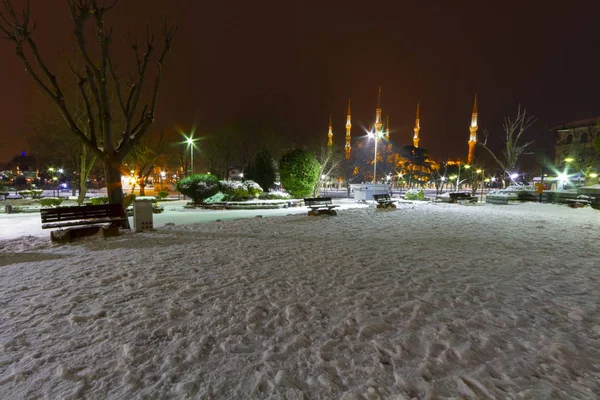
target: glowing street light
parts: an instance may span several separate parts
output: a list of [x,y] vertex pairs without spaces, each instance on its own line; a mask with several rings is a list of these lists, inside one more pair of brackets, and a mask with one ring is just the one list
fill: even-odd
[[374,131],[376,132],[370,131],[366,133],[369,139],[373,139],[375,140],[374,153],[374,170],[373,183],[377,182],[376,181],[377,158],[378,142],[380,138],[384,137],[385,134],[382,132]]
[[482,169],[478,169],[475,171],[479,174],[480,173],[482,174],[481,183],[481,191],[480,202],[483,203],[483,199],[484,183],[485,179],[484,174],[484,170]]
[[194,163],[194,159],[193,161],[195,142],[199,139],[194,139],[194,132],[193,130],[189,137],[183,133],[181,133],[184,137],[187,144],[190,149],[190,163],[191,161],[190,168],[190,175],[194,174],[193,173]]
[[193,175],[193,170],[194,164],[193,157],[194,153],[193,148],[194,150],[194,144],[193,139],[192,137],[188,137],[186,141],[189,146],[190,146],[191,161],[190,168],[190,174]]
[[[458,166],[458,170],[457,183],[456,191],[458,191],[459,186],[460,182],[460,177],[461,165],[459,162]],[[467,164],[463,167],[469,170],[471,166]]]

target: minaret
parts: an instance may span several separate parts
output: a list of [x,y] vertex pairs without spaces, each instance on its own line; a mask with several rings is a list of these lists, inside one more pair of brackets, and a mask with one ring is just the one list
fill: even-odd
[[470,138],[468,142],[469,150],[467,163],[470,164],[473,162],[475,149],[477,142],[477,132],[478,128],[477,121],[478,112],[477,107],[477,94],[476,94],[472,113],[472,117],[471,124],[469,128],[470,132]]
[[389,140],[389,115],[387,115],[386,118],[386,127],[385,136],[385,140]]
[[376,115],[376,120],[374,124],[375,130],[375,134],[381,137],[382,130],[382,126],[381,115],[382,114],[381,103],[380,99],[381,95],[381,87],[379,87],[377,102]]
[[419,104],[418,102],[417,107],[415,125],[413,129],[414,131],[413,142],[413,146],[416,148],[420,147],[419,146],[419,137],[420,127],[419,108]]
[[346,160],[350,159],[351,147],[351,105],[350,100],[349,98],[348,105],[347,117],[346,130],[346,142],[345,146],[346,156]]
[[330,148],[331,148],[333,144],[332,140],[333,136],[332,127],[332,114],[330,113],[329,125],[328,136],[328,142],[327,146]]

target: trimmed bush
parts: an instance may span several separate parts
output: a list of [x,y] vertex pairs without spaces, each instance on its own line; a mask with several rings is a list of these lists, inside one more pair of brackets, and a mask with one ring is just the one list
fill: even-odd
[[32,189],[31,191],[33,199],[34,198],[40,198],[42,193],[43,193],[43,189]]
[[269,200],[281,200],[290,199],[290,195],[288,193],[282,192],[265,192],[260,195],[260,199]]
[[424,200],[425,198],[423,190],[419,189],[411,189],[405,193],[404,198],[408,200]]
[[101,197],[96,197],[90,198],[90,202],[93,206],[94,205],[108,204],[108,198],[107,196],[103,196]]
[[246,180],[248,181],[243,182],[243,184],[248,193],[250,197],[255,197],[263,192],[263,190],[259,184],[251,180]]
[[222,180],[224,181],[219,181],[219,190],[223,195],[223,201],[240,201],[250,196],[248,191],[242,182],[230,181],[226,181]]
[[157,195],[161,200],[167,198],[169,194],[169,192],[167,191],[159,191],[157,194]]
[[62,198],[52,198],[48,197],[50,198],[44,198],[40,199],[40,202],[41,206],[46,207],[57,207],[61,205],[64,199]]
[[296,149],[282,156],[280,163],[280,179],[283,186],[294,198],[298,198],[310,196],[317,182],[320,166],[313,153],[300,149]]
[[213,175],[209,174],[196,174],[184,178],[177,182],[176,189],[186,196],[190,197],[194,204],[203,204],[204,200],[216,194],[219,190],[219,179]]
[[32,191],[30,190],[21,190],[23,191],[18,191],[18,194],[23,197],[25,198],[27,197],[31,197],[32,195]]

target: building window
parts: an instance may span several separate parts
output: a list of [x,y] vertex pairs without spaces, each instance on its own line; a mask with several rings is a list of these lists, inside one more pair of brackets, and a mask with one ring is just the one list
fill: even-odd
[[572,134],[568,134],[566,137],[565,142],[565,144],[572,144],[573,140],[573,136]]
[[580,139],[580,143],[587,143],[588,141],[588,134],[584,132],[584,133],[581,134]]

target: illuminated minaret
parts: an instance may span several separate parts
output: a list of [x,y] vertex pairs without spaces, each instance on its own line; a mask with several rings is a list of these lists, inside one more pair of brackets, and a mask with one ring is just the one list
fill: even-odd
[[382,111],[380,98],[381,94],[381,87],[379,87],[377,102],[376,115],[376,120],[374,124],[375,130],[375,134],[379,137],[381,137],[382,131],[382,125],[381,117]]
[[419,108],[419,104],[418,102],[417,107],[415,125],[413,129],[414,131],[413,142],[413,146],[416,148],[420,147],[419,146],[419,137],[420,127]]
[[349,98],[348,105],[347,117],[346,130],[346,143],[345,145],[346,157],[347,161],[350,157],[351,149],[351,105],[350,100]]
[[328,136],[328,147],[331,148],[333,144],[332,140],[333,136],[332,127],[332,114],[330,113],[329,125]]
[[385,137],[385,140],[389,140],[389,115],[387,115],[386,118],[386,126],[385,124],[386,129],[384,137]]
[[475,149],[477,142],[477,129],[478,131],[477,118],[478,114],[477,107],[477,94],[476,94],[472,113],[472,117],[471,124],[469,128],[470,132],[470,138],[468,142],[469,150],[467,163],[470,164],[473,162]]

